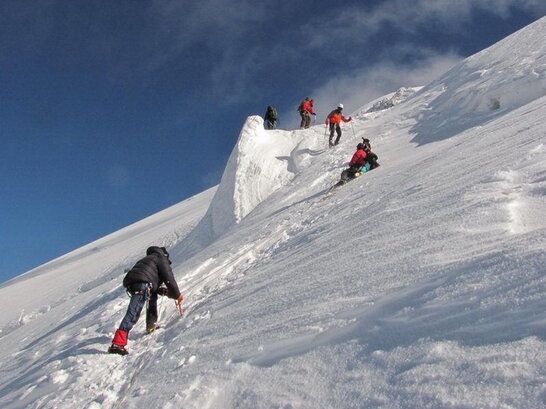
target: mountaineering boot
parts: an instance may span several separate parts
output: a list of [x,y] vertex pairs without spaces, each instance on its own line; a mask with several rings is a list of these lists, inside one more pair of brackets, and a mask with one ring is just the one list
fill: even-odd
[[108,353],[112,354],[116,354],[121,355],[123,356],[128,354],[129,353],[125,348],[124,346],[120,345],[112,344],[108,349]]
[[146,328],[146,332],[149,334],[153,333],[155,330],[161,328],[161,327],[158,323],[154,324],[153,325]]

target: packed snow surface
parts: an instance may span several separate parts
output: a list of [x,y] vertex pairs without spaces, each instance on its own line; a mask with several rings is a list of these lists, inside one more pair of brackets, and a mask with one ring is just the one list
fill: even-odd
[[[369,106],[353,112],[354,121],[344,125],[341,145],[328,150],[324,125],[293,131],[264,131],[261,117],[248,117],[219,186],[3,284],[0,289],[4,312],[0,317],[0,408],[183,408],[187,409],[334,408],[492,408],[543,409],[546,405],[546,137],[546,47],[544,18],[464,61],[441,77],[389,108],[366,113]],[[123,358],[105,353],[129,302],[121,283],[125,271],[144,254],[147,245],[165,245],[172,251],[174,272],[185,296],[185,316],[180,317],[171,299],[160,300],[160,320],[164,328],[146,336],[142,319],[130,334],[129,355]],[[362,136],[369,138],[382,166],[338,189],[327,190],[336,182]]]

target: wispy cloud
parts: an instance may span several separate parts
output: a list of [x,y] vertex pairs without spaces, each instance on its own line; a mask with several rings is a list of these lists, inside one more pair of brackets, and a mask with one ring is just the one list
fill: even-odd
[[341,40],[346,40],[352,37],[362,44],[367,43],[372,36],[382,33],[388,35],[389,30],[395,29],[407,33],[413,33],[432,24],[436,25],[446,31],[455,31],[460,29],[469,18],[474,11],[480,11],[506,18],[510,16],[515,10],[524,10],[538,17],[546,13],[546,2],[539,0],[423,0],[388,0],[375,7],[367,9],[357,5],[342,8],[328,20],[326,25],[321,18],[314,19],[301,28],[302,33],[320,25],[321,29],[312,38],[310,46],[318,49],[332,45]]
[[[445,32],[458,33],[476,10],[506,18],[517,9],[532,13],[538,17],[546,13],[546,2],[539,0],[409,0],[363,1],[348,5],[342,3],[332,8],[331,3],[322,0],[291,3],[280,1],[258,2],[251,0],[202,0],[195,2],[176,0],[152,0],[148,2],[113,2],[110,10],[89,6],[101,18],[87,17],[72,3],[55,0],[45,0],[36,4],[22,0],[5,0],[0,6],[0,37],[15,39],[22,35],[29,40],[24,42],[33,52],[52,29],[60,39],[59,27],[78,31],[90,29],[86,45],[90,53],[102,53],[100,60],[109,63],[104,65],[113,72],[117,79],[139,74],[143,78],[158,78],[152,74],[185,64],[193,64],[194,71],[199,70],[199,83],[203,91],[211,95],[226,95],[234,101],[255,97],[251,94],[259,80],[273,72],[285,75],[288,81],[303,81],[297,67],[314,60],[319,64],[337,63],[341,58],[350,59],[352,64],[345,64],[340,70],[341,76],[354,69],[361,62],[366,65],[371,54],[380,59],[388,52],[395,58],[389,37],[393,31],[409,34],[396,39],[397,46],[406,44],[419,47],[412,35],[433,25]],[[312,13],[299,13],[297,18],[293,18],[295,7],[312,7]],[[58,17],[68,13],[79,18],[59,21]],[[119,26],[112,27],[112,19],[117,19]],[[403,69],[405,61],[398,61]]]
[[159,41],[162,46],[157,48],[150,63],[151,68],[167,63],[193,47],[201,47],[215,57],[225,54],[233,54],[235,48],[241,48],[241,42],[248,33],[248,28],[267,18],[266,4],[247,0],[203,0],[189,4],[185,1],[173,0],[154,0],[148,8],[153,22],[151,28],[155,36],[149,41],[154,42]]
[[[258,3],[245,0],[205,0],[188,6],[174,0],[156,0],[153,7],[165,23],[164,30],[176,33],[173,43],[158,56],[163,63],[197,42],[209,48],[212,66],[204,68],[209,70],[211,92],[224,95],[235,102],[249,96],[250,90],[255,88],[256,79],[267,74],[268,70],[285,71],[287,76],[295,74],[293,65],[298,63],[302,54],[311,55],[315,53],[317,63],[329,59],[336,61],[339,56],[366,63],[366,57],[372,51],[384,59],[385,47],[390,48],[390,53],[394,60],[397,54],[392,50],[393,45],[377,44],[377,37],[390,35],[389,31],[412,34],[429,27],[433,24],[444,32],[459,33],[475,11],[480,11],[506,18],[515,10],[525,10],[539,16],[546,12],[546,3],[538,0],[413,0],[387,0],[376,6],[373,2],[339,7],[334,14],[328,8],[322,13],[319,4],[313,13],[315,17],[301,24],[283,25],[282,32],[261,32],[262,24],[272,19],[279,19],[281,10],[271,3]],[[397,47],[407,44],[416,48],[415,39],[403,38],[397,40]],[[399,59],[400,70],[407,70],[407,65]],[[452,56],[446,55],[443,60],[452,60]],[[347,58],[347,49],[352,55]],[[397,70],[393,65],[389,70]]]

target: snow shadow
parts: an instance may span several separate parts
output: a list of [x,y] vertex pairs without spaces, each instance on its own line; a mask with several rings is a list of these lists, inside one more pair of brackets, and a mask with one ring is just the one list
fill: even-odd
[[413,137],[410,141],[420,146],[429,143],[448,139],[469,129],[482,125],[507,112],[497,112],[488,114],[476,115],[469,115],[463,118],[459,117],[455,117],[448,114],[429,111],[422,118],[418,123],[411,128],[409,132]]
[[[544,96],[546,92],[546,82],[545,78],[546,64],[543,56],[546,49],[545,42],[528,35],[525,30],[521,30],[487,49],[466,59],[452,68],[440,78],[427,86],[418,93],[422,97],[427,96],[434,99],[429,103],[425,103],[418,122],[410,132],[415,135],[412,141],[420,145],[449,138],[470,128],[483,124]],[[545,23],[541,20],[534,23],[543,28]]]
[[121,287],[103,296],[97,296],[94,301],[89,303],[76,314],[69,318],[34,340],[21,349],[24,350],[31,349],[37,345],[42,341],[48,339],[49,337],[81,319],[87,317],[92,312],[100,308],[104,308],[105,304],[118,298],[125,292],[125,288]]
[[[531,336],[546,339],[544,314],[546,303],[544,297],[523,297],[514,300],[514,295],[529,292],[544,293],[545,286],[540,269],[533,260],[542,259],[542,264],[546,263],[546,256],[537,254],[530,255],[528,267],[521,261],[498,252],[470,262],[449,267],[442,273],[379,299],[372,305],[348,311],[337,317],[348,321],[348,325],[328,329],[318,334],[305,335],[272,343],[266,346],[263,351],[257,354],[239,356],[232,362],[247,362],[257,366],[268,367],[283,359],[304,354],[319,347],[344,343],[355,340],[366,347],[367,351],[388,350],[411,345],[422,338],[437,341],[454,341],[466,346],[477,346],[515,341]],[[492,281],[499,285],[483,286]],[[518,274],[522,270],[528,269],[527,274]]]
[[308,148],[300,148],[301,142],[290,152],[290,155],[286,156],[276,156],[276,159],[287,162],[287,171],[291,173],[296,174],[300,172],[304,163],[306,158],[309,157],[319,156],[327,151],[324,149],[316,150]]
[[282,213],[294,207],[304,204],[311,204],[315,200],[325,196],[329,192],[333,190],[331,186],[323,189],[316,193],[306,197],[302,199],[291,203],[278,209],[271,213],[268,217],[272,217]]
[[49,364],[64,360],[69,357],[78,355],[101,354],[105,354],[105,350],[99,350],[95,348],[89,348],[90,345],[100,344],[103,345],[109,343],[110,338],[104,336],[91,338],[76,343],[54,355],[50,356],[46,360],[36,359],[33,353],[31,358],[28,358],[27,362],[33,362],[26,369],[21,370],[23,363],[19,361],[18,365],[22,373],[18,376],[9,381],[6,385],[0,388],[0,396],[5,396],[9,393],[20,389],[22,385],[36,385],[40,384],[44,374],[40,369],[47,368]]

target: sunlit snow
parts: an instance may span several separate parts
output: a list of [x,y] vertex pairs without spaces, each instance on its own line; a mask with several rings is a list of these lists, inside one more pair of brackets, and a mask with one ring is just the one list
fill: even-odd
[[[354,121],[343,125],[342,144],[329,150],[324,124],[306,130],[264,131],[261,117],[248,117],[230,157],[220,185],[1,285],[2,313],[0,317],[0,408],[169,408],[199,409],[492,408],[543,409],[546,405],[546,46],[546,17],[542,19],[459,64],[438,79],[396,101],[393,107],[366,112],[371,104],[353,111]],[[185,299],[185,316],[180,318],[172,300],[160,299],[160,321],[165,327],[147,336],[142,319],[132,331],[126,358],[105,353],[129,302],[121,283],[125,273],[151,245],[168,246],[173,257],[173,267]],[[382,166],[327,194],[327,190],[336,182],[362,137],[369,138]]]

